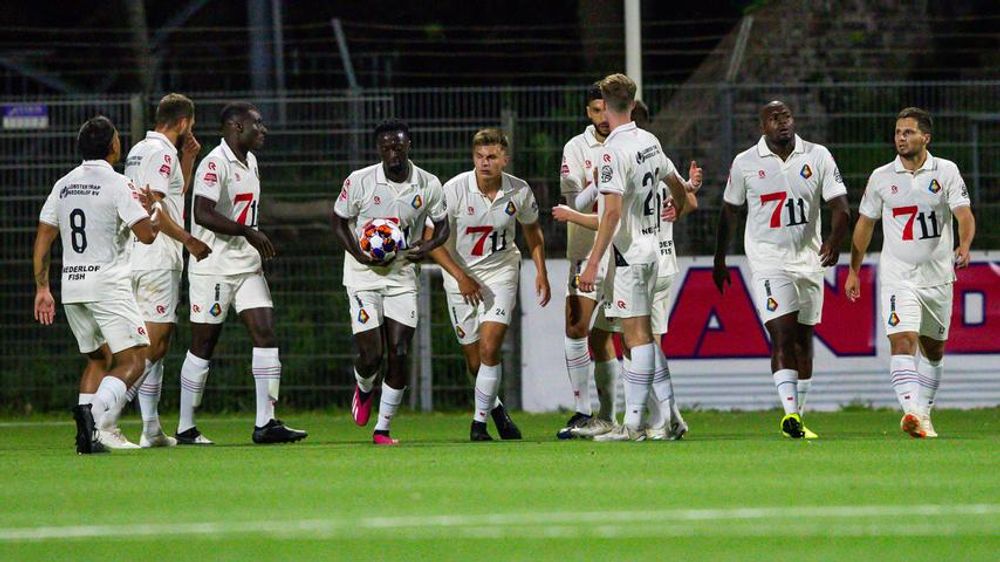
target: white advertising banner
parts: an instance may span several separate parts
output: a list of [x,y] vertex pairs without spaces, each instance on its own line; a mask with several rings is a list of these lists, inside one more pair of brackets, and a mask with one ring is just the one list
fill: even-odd
[[[712,281],[712,257],[679,257],[679,271],[674,281],[668,333],[662,342],[668,358],[677,399],[682,408],[754,410],[780,407],[771,377],[769,341],[749,291],[750,272],[745,256],[729,257],[732,285],[720,296]],[[848,302],[842,290],[849,269],[842,254],[841,265],[827,270],[822,323],[815,330],[814,382],[809,398],[810,410],[834,410],[849,404],[896,407],[897,401],[889,383],[889,348],[879,307],[876,253],[868,257],[861,271],[862,295],[857,303]],[[974,408],[1000,405],[1000,255],[996,252],[974,252],[970,268],[959,271],[954,290],[953,313],[937,406],[944,408]],[[535,304],[533,263],[526,259],[521,272],[521,309],[522,405],[527,412],[546,412],[574,408],[564,360],[564,303],[569,265],[566,260],[548,261],[553,300],[545,309]]]

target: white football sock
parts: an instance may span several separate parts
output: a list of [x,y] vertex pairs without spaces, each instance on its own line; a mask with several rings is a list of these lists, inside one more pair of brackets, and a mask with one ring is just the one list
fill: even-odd
[[107,414],[113,409],[120,411],[124,403],[127,388],[124,382],[116,377],[109,375],[103,378],[92,400],[92,412],[97,428],[106,431],[112,429],[116,420]]
[[616,412],[615,409],[615,400],[616,386],[620,365],[617,359],[612,359],[607,361],[598,361],[594,363],[594,375],[597,393],[600,406],[598,414],[598,418],[614,421]]
[[672,415],[670,404],[673,399],[673,394],[672,382],[669,369],[666,358],[660,346],[654,343],[654,370],[651,387],[652,395],[657,403],[658,425],[653,425],[650,421],[650,427],[664,427],[670,424]]
[[369,377],[362,377],[355,368],[354,374],[359,390],[365,394],[372,392],[374,383],[379,371],[377,371]]
[[647,411],[646,424],[649,428],[658,429],[662,429],[666,426],[661,410],[660,404],[654,395],[654,393],[650,393],[646,403]]
[[501,379],[502,373],[502,368],[500,364],[493,366],[489,366],[481,364],[476,378],[475,391],[475,407],[474,420],[480,422],[486,422],[487,417],[495,402]]
[[796,386],[797,392],[798,412],[800,416],[804,414],[804,412],[807,396],[811,389],[812,378],[808,379],[798,379]]
[[180,403],[178,428],[177,432],[181,433],[195,426],[194,417],[194,411],[201,401],[209,371],[210,361],[194,356],[189,350],[182,365],[180,376]]
[[591,363],[587,338],[577,339],[565,337],[564,342],[565,358],[571,387],[573,392],[576,412],[588,415],[592,415],[592,407],[589,392],[590,373]]
[[264,348],[254,347],[252,351],[252,372],[254,377],[256,393],[256,414],[255,427],[264,427],[274,416],[274,404],[278,398],[281,374],[281,367],[278,348]]
[[377,423],[375,427],[375,431],[389,431],[392,419],[396,413],[402,401],[406,386],[400,389],[395,389],[390,387],[383,381]]
[[624,373],[628,371],[631,367],[631,359],[627,356],[623,355],[621,367],[615,385],[615,410],[616,414],[625,411],[624,377]]
[[651,383],[655,366],[655,344],[649,343],[631,348],[631,368],[624,373],[625,405],[625,411],[624,424],[631,430],[638,430],[642,424],[646,402],[649,396]]
[[161,394],[163,371],[163,358],[155,362],[147,362],[146,373],[138,387],[138,400],[143,423],[143,432],[147,435],[156,435],[162,432],[158,414],[158,404]]
[[91,403],[93,399],[94,395],[93,393],[79,393],[78,398],[78,405],[92,404]]
[[781,369],[773,373],[773,379],[779,395],[780,400],[786,415],[796,413],[798,409],[797,398],[797,390],[798,374],[796,370],[790,369]]
[[891,384],[904,413],[915,413],[918,400],[918,374],[916,368],[916,358],[911,355],[892,355],[890,362],[890,374]]
[[917,366],[919,385],[919,389],[918,393],[919,401],[918,405],[921,412],[928,415],[933,407],[935,399],[943,373],[943,359],[933,362],[921,356]]

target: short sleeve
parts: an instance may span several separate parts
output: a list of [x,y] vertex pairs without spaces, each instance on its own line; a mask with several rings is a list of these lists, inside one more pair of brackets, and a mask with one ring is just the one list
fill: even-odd
[[59,218],[58,214],[59,210],[59,189],[57,185],[47,198],[41,210],[38,221],[55,227],[59,227]]
[[952,173],[950,174],[945,186],[948,205],[953,210],[959,207],[967,206],[971,206],[968,190],[964,181],[956,166]]
[[824,201],[829,201],[837,197],[843,196],[847,196],[847,190],[838,167],[831,153],[824,147],[821,154],[819,163],[821,188],[822,196]]
[[874,173],[869,180],[859,205],[859,213],[873,220],[879,220],[882,216],[883,201],[877,188]]
[[201,161],[194,178],[193,189],[194,196],[200,196],[218,203],[221,196],[221,188],[222,184],[226,179],[226,163],[222,158],[215,156],[209,156]]
[[516,217],[517,221],[522,224],[533,224],[537,222],[539,217],[538,205],[532,189],[526,185],[522,190],[522,194]]
[[731,168],[730,172],[723,195],[724,202],[737,206],[743,206],[746,202],[746,192],[745,179],[741,171],[735,161]]
[[131,181],[123,181],[118,187],[115,192],[115,205],[118,216],[129,228],[143,219],[148,218],[149,215],[139,202],[139,193]]
[[[677,174],[679,178],[680,175],[671,159],[664,154],[661,149],[662,160],[660,167],[660,175],[658,180],[663,181],[672,174]],[[685,179],[681,177],[682,182]]]
[[604,148],[600,151],[598,159],[599,163],[598,186],[600,193],[605,194],[611,194],[624,195],[627,169],[626,162],[613,151],[607,148]]
[[560,190],[562,195],[567,196],[576,194],[582,191],[587,185],[585,159],[579,148],[574,142],[571,141],[565,145],[563,152],[563,157],[560,172]]
[[357,217],[360,213],[360,200],[358,196],[358,192],[361,188],[361,184],[353,174],[344,181],[341,190],[334,204],[334,212],[343,219],[349,220]]
[[151,191],[159,193],[163,195],[168,195],[169,181],[174,169],[178,164],[175,158],[165,151],[157,151],[144,160],[142,163],[137,187],[143,187],[148,185]]
[[426,187],[428,210],[427,210],[429,218],[436,222],[440,221],[446,218],[447,214],[447,204],[443,189],[439,179],[435,176],[431,176]]

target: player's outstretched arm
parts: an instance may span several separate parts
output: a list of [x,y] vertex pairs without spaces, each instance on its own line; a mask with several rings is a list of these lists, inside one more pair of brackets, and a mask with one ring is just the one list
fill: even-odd
[[720,293],[724,293],[724,285],[731,284],[731,280],[726,262],[726,256],[732,243],[732,237],[739,219],[741,207],[723,201],[718,221],[713,271],[713,280]]
[[955,259],[956,267],[960,269],[968,266],[970,259],[970,254],[971,246],[975,233],[976,224],[974,216],[969,206],[962,206],[954,209],[952,212],[958,222],[959,244],[955,251]]
[[55,320],[55,307],[49,284],[49,273],[51,257],[51,246],[59,234],[59,228],[40,221],[37,231],[33,249],[33,269],[36,292],[34,304],[34,318],[44,325],[49,325]]
[[849,231],[850,211],[846,195],[841,195],[830,200],[828,204],[831,208],[831,232],[820,248],[819,254],[822,267],[831,267],[838,263],[840,250]]
[[588,229],[596,231],[599,226],[599,219],[596,214],[588,213],[583,213],[566,205],[558,205],[552,209],[552,214],[554,219],[559,222],[564,222],[573,223]]
[[216,233],[233,236],[242,236],[258,251],[263,259],[272,259],[276,254],[275,249],[267,236],[261,232],[250,227],[233,221],[217,212],[215,208],[216,202],[199,195],[195,195],[194,204],[194,220],[200,225]]
[[858,274],[873,235],[875,220],[859,212],[858,219],[853,232],[851,250],[850,268],[845,285],[845,294],[852,303],[860,297],[860,282]]
[[426,258],[432,250],[441,246],[447,240],[450,235],[450,224],[446,215],[439,220],[433,222],[434,231],[432,237],[428,239],[421,239],[416,243],[411,245],[406,254],[406,259],[412,262],[419,262]]
[[162,211],[162,195],[158,192],[153,192],[154,197],[160,206],[158,216],[159,230],[167,236],[182,243],[189,253],[195,257],[197,261],[200,261],[209,255],[212,251],[210,247],[202,241],[194,237],[181,226],[173,220],[170,214]]
[[547,275],[547,269],[545,260],[544,239],[544,235],[539,222],[537,222],[521,225],[529,251],[536,268],[536,292],[540,306],[546,306],[550,300],[551,296],[551,290]]

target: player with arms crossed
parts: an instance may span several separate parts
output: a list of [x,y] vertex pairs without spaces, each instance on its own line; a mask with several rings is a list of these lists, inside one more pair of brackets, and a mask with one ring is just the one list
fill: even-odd
[[667,366],[662,351],[654,342],[650,320],[657,276],[657,235],[662,207],[656,205],[659,181],[666,181],[679,212],[684,212],[687,191],[695,191],[695,187],[679,177],[655,136],[637,127],[629,117],[635,105],[636,84],[624,74],[614,74],[603,79],[600,84],[611,132],[599,153],[598,189],[605,200],[593,249],[579,281],[581,290],[591,291],[596,288],[599,267],[610,245],[613,253],[615,269],[608,316],[621,319],[624,344],[632,364],[624,373],[625,405],[624,425],[607,435],[616,434],[614,440],[643,440],[645,436],[642,426],[646,404],[651,389],[660,400],[670,395],[669,371],[664,368],[660,377],[654,379],[657,365]]
[[[717,234],[713,278],[720,294],[730,280],[726,257],[742,206],[748,207],[745,235],[745,247],[752,274],[752,288],[759,315],[771,338],[771,372],[785,413],[779,425],[783,434],[793,438],[816,438],[815,434],[804,426],[801,418],[812,378],[814,326],[821,321],[824,285],[823,268],[836,265],[841,245],[849,230],[849,211],[846,188],[831,153],[823,146],[802,140],[795,132],[795,121],[789,108],[782,101],[771,101],[760,110],[761,137],[755,146],[741,153],[734,159],[724,193]],[[820,201],[826,201],[833,212],[830,236],[821,243]]]
[[[859,269],[870,243],[876,220],[882,220],[883,246],[879,264],[880,305],[891,350],[890,373],[891,383],[904,413],[899,427],[913,437],[937,437],[930,415],[943,371],[943,356],[951,319],[955,268],[968,267],[970,249],[975,232],[975,223],[966,186],[955,163],[932,155],[928,149],[932,134],[932,117],[926,110],[909,106],[897,115],[894,140],[898,155],[895,160],[874,170],[870,177],[859,208],[859,216],[853,235],[850,272],[844,289],[852,302],[860,296]],[[953,252],[952,216],[958,220],[959,245]]]
[[[334,207],[333,226],[337,241],[345,250],[343,283],[347,290],[355,349],[354,365],[356,384],[352,405],[352,414],[357,425],[365,427],[370,417],[375,379],[379,373],[384,353],[387,357],[387,367],[382,386],[378,417],[373,436],[375,445],[394,445],[399,442],[390,436],[391,421],[403,399],[407,378],[409,348],[417,325],[417,263],[447,240],[450,232],[442,188],[438,178],[413,164],[408,158],[411,145],[409,127],[400,120],[388,120],[376,127],[374,135],[381,162],[353,172],[345,181]],[[366,223],[376,219],[397,220],[410,247],[388,263],[377,263],[360,249],[357,234]],[[433,233],[429,239],[421,238],[427,218],[433,223]]]
[[194,181],[192,234],[210,245],[213,253],[201,261],[189,260],[192,341],[181,370],[180,416],[176,438],[179,444],[204,445],[213,443],[196,428],[193,410],[200,404],[212,357],[230,307],[234,308],[248,331],[252,344],[252,373],[255,381],[256,413],[252,441],[259,444],[294,442],[308,437],[306,432],[290,428],[274,417],[274,405],[279,396],[281,366],[274,328],[273,302],[263,271],[262,260],[275,257],[274,247],[266,235],[257,229],[261,194],[258,164],[253,151],[263,146],[267,129],[257,108],[246,101],[225,105],[221,113],[222,141],[199,164]]
[[130,231],[144,244],[152,244],[158,233],[158,212],[150,216],[150,196],[148,190],[141,195],[127,178],[115,172],[112,166],[120,159],[121,145],[117,130],[109,119],[100,115],[87,121],[79,130],[78,145],[84,163],[56,182],[41,211],[33,253],[33,266],[36,288],[34,318],[46,326],[53,323],[55,315],[55,302],[49,287],[50,251],[55,238],[60,237],[63,245],[62,298],[69,325],[87,362],[80,388],[80,401],[73,411],[77,426],[76,447],[78,453],[87,454],[106,451],[105,446],[124,449],[125,438],[115,432],[107,411],[122,408],[127,390],[142,374],[148,339],[129,279],[129,264],[125,249]]
[[[195,120],[193,102],[184,95],[173,93],[163,97],[157,106],[154,131],[147,131],[146,137],[131,149],[126,159],[125,174],[136,185],[148,186],[158,202],[161,235],[149,246],[135,238],[131,247],[132,284],[150,341],[143,376],[127,393],[129,402],[138,395],[143,424],[140,447],[176,446],[176,439],[163,434],[157,409],[162,385],[163,363],[177,320],[177,309],[180,299],[180,278],[183,268],[183,248],[187,249],[196,259],[204,259],[211,251],[210,247],[184,230],[182,212],[184,196],[192,176],[194,160],[201,148],[192,132]],[[112,410],[108,414],[116,423],[121,412]],[[183,153],[178,159],[178,145]]]
[[517,300],[521,255],[515,243],[515,224],[520,223],[537,272],[535,286],[540,306],[546,306],[551,298],[545,261],[543,232],[538,221],[538,207],[532,190],[526,182],[503,171],[508,161],[508,140],[504,133],[496,129],[482,129],[473,138],[474,170],[462,173],[448,181],[443,187],[451,233],[446,246],[435,249],[430,256],[446,270],[444,281],[452,321],[457,338],[462,347],[470,373],[475,373],[475,409],[470,431],[470,441],[491,441],[486,422],[488,412],[492,414],[500,437],[504,439],[521,439],[520,432],[496,401],[502,377],[501,348]]

